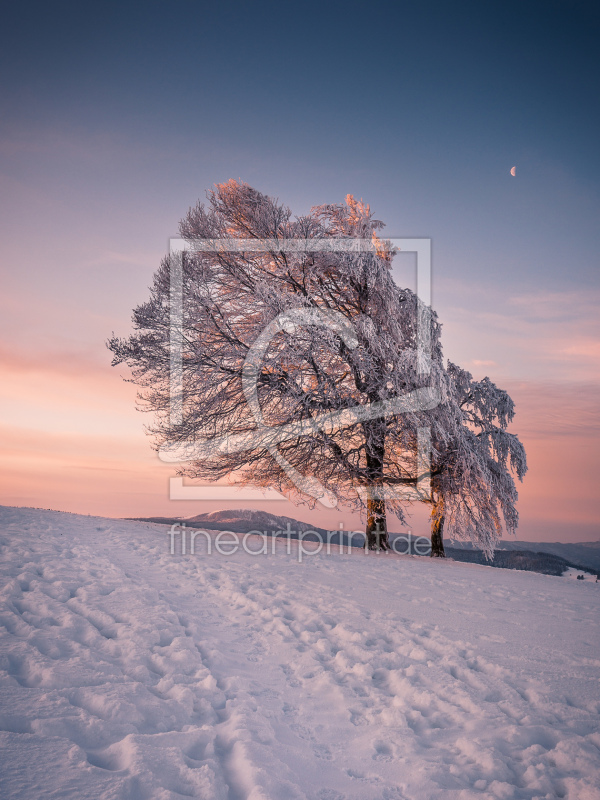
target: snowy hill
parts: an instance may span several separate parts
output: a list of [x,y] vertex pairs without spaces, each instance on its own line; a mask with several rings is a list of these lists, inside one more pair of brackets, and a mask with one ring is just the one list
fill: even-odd
[[[215,551],[215,533],[186,541],[186,554],[163,526],[28,509],[0,508],[3,581],[0,638],[0,794],[4,800],[137,800],[191,797],[212,800],[431,800],[491,798],[591,800],[600,796],[599,584],[462,563],[405,556],[338,552],[300,555],[298,542],[268,542],[268,553],[221,555]],[[245,545],[258,551],[264,543],[255,536]]]

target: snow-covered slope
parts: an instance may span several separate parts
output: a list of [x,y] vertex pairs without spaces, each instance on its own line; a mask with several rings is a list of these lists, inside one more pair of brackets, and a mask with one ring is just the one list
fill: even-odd
[[196,552],[170,554],[170,537],[163,526],[33,510],[0,508],[3,580],[0,638],[0,694],[1,798],[94,800],[197,797],[209,800],[432,800],[436,798],[559,798],[589,800],[600,797],[599,584],[409,556],[323,553],[298,559],[297,543],[276,542],[276,554],[207,555],[205,536],[196,537]]

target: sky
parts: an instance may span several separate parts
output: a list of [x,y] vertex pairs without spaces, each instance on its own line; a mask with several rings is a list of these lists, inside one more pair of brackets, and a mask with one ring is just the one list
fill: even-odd
[[[7,8],[0,36],[0,257],[2,284],[0,323],[1,503],[113,516],[189,515],[219,508],[262,507],[324,526],[361,526],[359,517],[342,510],[296,508],[287,501],[177,500],[168,497],[173,468],[159,461],[143,428],[150,421],[135,409],[135,386],[122,380],[127,370],[111,367],[106,338],[131,333],[131,310],[148,297],[148,287],[180,219],[214,184],[238,177],[303,214],[313,205],[342,201],[348,192],[367,201],[390,237],[430,237],[433,244],[433,304],[443,324],[444,355],[481,378],[487,375],[516,400],[516,416],[511,428],[526,445],[530,469],[520,489],[518,539],[580,541],[600,539],[598,490],[600,348],[598,332],[600,225],[598,9],[586,2],[267,3],[176,2],[24,3]],[[427,533],[427,509],[417,506],[410,524],[415,533]],[[408,259],[399,266],[409,285],[415,270]]]

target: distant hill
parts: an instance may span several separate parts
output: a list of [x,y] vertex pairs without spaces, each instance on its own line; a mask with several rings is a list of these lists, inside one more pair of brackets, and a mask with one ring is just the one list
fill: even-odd
[[457,561],[476,563],[500,568],[530,571],[551,575],[562,576],[570,568],[590,572],[600,576],[600,571],[591,567],[572,563],[561,557],[551,553],[517,549],[511,550],[496,550],[491,561],[487,561],[484,554],[480,550],[461,548],[445,547],[447,556]]
[[[594,542],[581,543],[539,542],[530,542],[514,540],[504,540],[499,542],[495,554],[505,551],[521,551],[550,554],[556,556],[580,567],[585,567],[596,573],[600,568],[600,543]],[[452,540],[446,540],[446,549],[475,550],[471,543]]]
[[[327,541],[328,530],[285,516],[279,516],[264,511],[249,509],[237,509],[235,510],[224,510],[205,513],[186,518],[151,517],[145,518],[128,518],[140,521],[171,525],[184,523],[190,527],[200,527],[208,530],[227,531],[238,533],[246,533],[258,531],[271,535],[280,531],[287,532],[289,523],[290,538],[295,539],[299,538],[299,532],[304,534],[308,531],[314,531],[318,536],[308,534],[303,537],[306,541]],[[358,532],[350,537],[347,532],[336,532],[331,535],[329,540],[332,544],[364,548],[364,532]],[[424,538],[389,532],[391,540],[401,536],[407,543],[398,546],[398,553],[417,554],[414,545],[416,539]]]
[[[476,563],[502,568],[532,571],[544,574],[561,575],[569,568],[585,570],[600,576],[600,547],[595,547],[596,542],[574,544],[501,541],[491,561],[486,560],[484,554],[470,543],[447,539],[445,546],[447,556],[457,561]],[[259,531],[271,536],[280,531],[286,532],[289,524],[290,538],[297,539],[300,532],[315,531],[316,536],[309,534],[303,537],[308,541],[327,541],[328,530],[285,516],[275,515],[266,511],[250,509],[222,510],[199,514],[186,518],[149,517],[133,520],[170,525],[184,523],[188,526],[218,531],[230,531],[242,534]],[[332,544],[363,548],[365,534],[359,533],[350,538],[347,532],[334,532],[330,538]],[[415,550],[415,540],[423,537],[412,537],[406,534],[390,533],[390,539],[403,538],[407,544],[397,545],[397,552],[415,555],[429,555],[429,551]]]

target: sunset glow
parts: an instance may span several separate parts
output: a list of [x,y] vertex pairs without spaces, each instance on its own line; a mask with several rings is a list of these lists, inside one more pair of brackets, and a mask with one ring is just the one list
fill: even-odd
[[[3,51],[8,63],[0,146],[3,186],[0,204],[3,287],[0,310],[1,503],[115,516],[186,515],[223,507],[236,508],[240,501],[169,501],[168,482],[176,471],[159,460],[143,430],[149,419],[135,410],[135,387],[122,381],[128,371],[111,368],[106,338],[130,333],[131,308],[146,300],[151,280],[184,213],[213,185],[239,176],[303,214],[315,204],[341,202],[348,193],[363,199],[387,225],[380,237],[427,236],[433,240],[433,304],[443,325],[444,355],[481,379],[487,375],[516,400],[513,428],[526,446],[530,468],[519,491],[520,539],[579,541],[599,538],[596,478],[600,445],[597,395],[600,382],[597,272],[599,196],[596,145],[588,104],[580,105],[569,87],[579,74],[575,59],[562,71],[564,86],[551,80],[560,26],[524,19],[522,28],[538,38],[549,77],[531,68],[526,34],[506,62],[503,31],[513,30],[513,15],[499,13],[492,30],[482,23],[490,55],[473,71],[471,43],[480,40],[479,23],[441,10],[435,21],[417,8],[393,15],[395,24],[370,39],[351,8],[338,16],[323,12],[319,31],[290,9],[285,12],[286,41],[243,11],[233,29],[210,11],[201,22],[211,41],[196,42],[194,29],[148,9],[141,40],[134,35],[140,19],[98,21],[98,31],[79,15],[62,21],[41,8],[25,39],[11,37]],[[263,507],[322,525],[362,525],[358,516],[339,510],[297,508],[285,501],[268,501]],[[418,62],[418,32],[433,41],[431,73],[405,68]],[[361,68],[344,82],[331,77],[360,42]],[[239,55],[209,80],[224,35]],[[414,286],[414,261],[397,256],[398,278]],[[272,49],[277,75],[253,59],[261,48]],[[368,96],[368,123],[358,125],[355,106],[357,96]],[[479,78],[498,87],[493,100],[481,100]],[[585,35],[585,13],[572,10],[568,21]],[[414,530],[427,531],[426,509],[416,507]],[[25,30],[15,6],[5,30]],[[314,56],[307,64],[301,42],[313,36]],[[394,62],[398,30],[411,31]],[[80,53],[83,29],[90,40]]]

